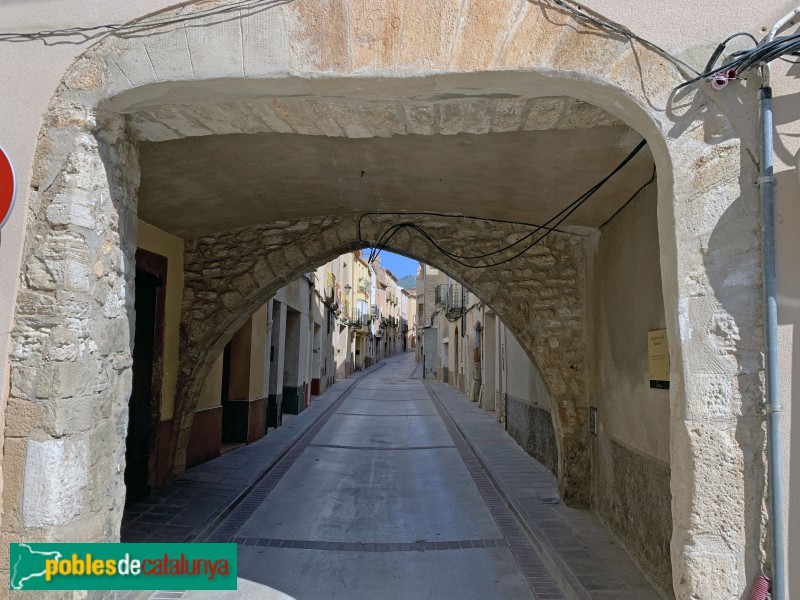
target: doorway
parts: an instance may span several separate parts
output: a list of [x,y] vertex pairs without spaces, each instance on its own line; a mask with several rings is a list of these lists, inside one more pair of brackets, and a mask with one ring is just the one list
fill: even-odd
[[251,352],[252,340],[252,316],[239,328],[223,351],[222,381],[220,402],[222,409],[221,453],[237,448],[247,442],[249,413]]
[[157,431],[161,410],[161,390],[163,371],[163,356],[165,285],[167,268],[167,258],[160,255],[140,249],[136,253],[135,297],[134,304],[136,315],[134,339],[131,395],[129,399],[129,418],[126,442],[126,463],[124,475],[127,502],[150,493],[157,468]]

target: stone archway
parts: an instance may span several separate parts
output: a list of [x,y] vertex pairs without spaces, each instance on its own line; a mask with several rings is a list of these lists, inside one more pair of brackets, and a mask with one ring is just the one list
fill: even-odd
[[[672,475],[674,592],[679,596],[736,597],[758,570],[758,547],[762,544],[763,446],[761,400],[759,237],[752,163],[738,132],[701,92],[695,92],[691,106],[670,109],[670,91],[680,79],[667,61],[649,49],[588,26],[549,5],[512,0],[497,3],[460,1],[391,3],[389,12],[366,0],[298,0],[226,19],[210,16],[192,26],[154,24],[133,37],[108,37],[80,58],[65,76],[44,119],[28,196],[28,224],[10,355],[11,381],[4,447],[3,535],[8,539],[114,540],[118,534],[123,495],[120,466],[124,449],[130,374],[138,154],[132,113],[195,104],[203,119],[185,124],[192,135],[229,132],[230,124],[214,117],[227,106],[267,95],[276,85],[306,89],[341,78],[396,80],[386,95],[403,96],[409,75],[427,77],[435,90],[447,73],[482,73],[481,90],[529,96],[569,96],[591,103],[631,125],[649,141],[659,172],[659,231],[667,327],[672,341],[671,437],[673,464],[683,467]],[[422,111],[401,122],[430,130],[431,117]],[[292,127],[302,127],[318,108],[311,98]],[[215,4],[192,4],[147,18],[153,20]],[[145,122],[154,135],[187,135]],[[537,341],[532,334],[520,336],[535,358]],[[384,135],[402,134],[387,127]]]
[[[183,310],[181,366],[175,424],[173,473],[182,473],[198,393],[214,360],[236,330],[283,285],[349,249],[362,248],[378,240],[395,219],[388,215],[363,218],[323,218],[276,224],[266,224],[193,240],[186,251],[186,287]],[[423,237],[406,230],[392,237],[387,248],[446,270],[492,307],[513,332],[541,372],[555,403],[554,420],[559,448],[559,480],[562,494],[569,503],[580,505],[588,504],[588,453],[586,443],[584,292],[585,261],[581,238],[555,231],[531,252],[516,259],[502,269],[469,269],[439,254]],[[457,251],[467,247],[474,252],[492,251],[511,236],[519,236],[518,225],[477,221],[467,224],[444,217],[420,216],[410,220],[438,233],[442,244]]]

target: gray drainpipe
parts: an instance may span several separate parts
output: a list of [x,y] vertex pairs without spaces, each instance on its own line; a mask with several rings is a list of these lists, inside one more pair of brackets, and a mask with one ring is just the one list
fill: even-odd
[[[760,92],[761,155],[759,184],[761,205],[762,257],[764,300],[765,362],[766,376],[766,407],[768,450],[768,482],[771,562],[771,600],[785,600],[786,596],[782,471],[780,416],[780,394],[778,374],[778,334],[774,205],[773,139],[772,94],[769,65],[765,63],[762,67],[763,82]],[[764,40],[768,43],[794,17],[800,13],[800,7],[788,14],[775,24]]]
[[781,444],[778,366],[776,269],[775,246],[772,123],[772,89],[767,86],[760,89],[760,104],[762,135],[761,166],[759,181],[761,204],[762,251],[763,273],[766,386],[766,411],[768,444],[768,490],[770,517],[771,577],[771,591],[773,600],[785,600],[784,567]]

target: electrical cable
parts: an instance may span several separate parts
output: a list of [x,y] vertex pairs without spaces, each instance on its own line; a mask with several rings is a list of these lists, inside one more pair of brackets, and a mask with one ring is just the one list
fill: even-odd
[[[398,232],[404,229],[410,229],[418,233],[429,242],[441,253],[458,264],[470,268],[487,268],[505,264],[517,258],[537,245],[587,201],[604,185],[642,150],[647,143],[646,140],[642,140],[624,160],[615,167],[612,171],[583,194],[552,217],[542,226],[527,234],[522,238],[495,251],[477,255],[464,255],[456,254],[445,249],[423,228],[412,222],[403,222],[392,225],[382,233],[377,242],[373,243],[370,258],[374,260]],[[464,261],[471,261],[480,260],[503,253],[514,248],[524,241],[534,236],[543,229],[547,230],[521,250],[509,257],[482,265],[475,265]],[[358,222],[359,239],[366,243],[363,239],[361,226],[364,214]],[[449,217],[462,218],[454,215],[444,215]],[[556,226],[549,227],[554,221]]]
[[[615,174],[627,164],[645,145],[647,141],[643,140],[613,171],[580,197],[549,220],[546,225],[557,219],[557,226],[573,213]],[[426,231],[414,224],[401,224],[395,227],[391,235],[384,241],[384,245],[401,227],[405,226],[416,230],[448,257],[464,266],[475,266],[465,264],[462,260],[477,260],[502,253],[516,246],[523,241],[529,238],[543,228],[541,226],[521,239],[498,250],[484,254],[471,256],[457,255],[446,251],[437,245],[435,241]],[[493,263],[485,266],[496,266],[510,261],[524,253],[543,240],[551,231],[552,231],[551,227],[546,233],[540,236],[531,244],[515,255],[502,261]],[[377,251],[380,252],[381,246]]]
[[[69,43],[68,38],[79,37],[78,43],[88,42],[108,33],[113,33],[119,35],[130,35],[156,28],[184,23],[213,16],[226,14],[249,9],[265,9],[288,3],[291,0],[237,0],[228,4],[200,10],[190,14],[150,19],[146,17],[127,23],[115,23],[84,27],[75,27],[34,32],[0,32],[0,42],[24,42],[41,40],[46,44]],[[55,38],[62,40],[57,42],[49,41]]]
[[651,178],[636,190],[629,199],[602,224],[598,229],[602,229],[607,225],[620,213],[646,188],[653,183],[656,178],[656,169],[654,165],[654,167]]
[[[484,265],[470,265],[463,260],[474,260],[498,254],[504,252],[518,244],[520,240],[496,251],[473,257],[459,255],[449,252],[439,245],[424,229],[413,223],[402,223],[391,227],[392,233],[384,239],[385,233],[381,238],[383,244],[376,247],[376,257],[392,237],[401,229],[405,227],[415,230],[432,244],[440,252],[452,260],[463,266],[471,268],[483,268],[505,264],[520,256],[542,241],[552,230],[548,231],[540,236],[520,252],[503,260]],[[557,219],[558,226],[571,215],[597,191],[602,185],[631,159],[644,146],[644,140],[610,175],[552,218],[548,222]]]
[[[540,229],[548,229],[570,235],[576,235],[580,237],[586,236],[572,232],[549,228],[545,225],[534,224],[518,221],[485,217],[478,217],[466,215],[456,215],[445,213],[431,211],[419,212],[412,212],[404,211],[402,212],[374,212],[364,213],[359,217],[358,224],[358,236],[359,240],[363,240],[362,231],[362,223],[364,218],[370,216],[378,216],[395,215],[408,217],[413,216],[431,216],[451,218],[459,218],[463,220],[483,221],[489,223],[500,223],[505,224],[518,225]],[[370,253],[367,262],[372,264],[379,254],[374,246],[370,248]],[[394,226],[382,234],[381,239],[388,234],[392,234]],[[381,240],[376,243],[381,245]]]
[[[467,260],[479,260],[505,252],[531,237],[544,228],[547,232],[545,236],[557,228],[547,226],[557,219],[559,225],[622,168],[647,144],[643,139],[638,146],[608,175],[573,202],[542,225],[530,225],[534,230],[516,241],[498,250],[478,255],[460,255],[444,251],[443,252],[447,257],[456,260],[460,259]],[[392,237],[403,228],[410,228],[415,230],[435,245],[433,238],[423,229],[413,223],[399,223],[386,230],[371,249],[369,262],[373,262]],[[410,213],[423,215],[436,214],[440,216],[459,218],[466,218],[507,223],[508,221],[457,216],[440,213]],[[359,239],[362,239],[361,226],[365,214],[359,218]],[[406,213],[366,213],[375,215],[390,214],[408,214]]]
[[[677,86],[675,91],[702,80],[711,80],[716,90],[722,89],[730,80],[745,78],[748,74],[777,59],[793,63],[798,62],[786,58],[787,55],[797,56],[800,52],[800,32],[768,40],[757,41],[755,37],[745,32],[739,32],[730,36],[719,44],[710,58],[703,73]],[[737,51],[730,54],[727,62],[718,67],[713,67],[729,41],[738,36],[745,36],[756,42],[755,48]]]
[[[362,223],[364,218],[370,216],[380,216],[395,215],[408,217],[413,216],[431,216],[451,218],[458,218],[464,220],[482,221],[489,223],[496,223],[516,225],[535,228],[539,230],[543,229],[555,231],[569,235],[576,235],[580,237],[585,237],[587,236],[571,232],[548,227],[545,225],[540,225],[517,221],[485,217],[478,217],[466,215],[456,215],[431,211],[419,212],[412,212],[404,211],[402,212],[374,212],[364,213],[359,217],[358,224],[358,236],[359,240],[363,240],[362,231]],[[401,228],[411,223],[407,224],[398,224],[386,230],[376,244],[380,246],[385,235],[389,235],[389,239],[394,236],[394,228]],[[376,259],[378,254],[375,246],[370,248],[370,252],[367,263],[372,263]]]
[[[686,72],[695,76],[676,87],[675,91],[704,79],[716,79],[716,89],[720,89],[732,79],[741,78],[762,65],[777,59],[796,64],[799,60],[789,60],[786,55],[800,55],[800,39],[797,34],[760,42],[752,34],[745,32],[734,33],[718,46],[702,73],[687,63],[651,41],[636,34],[626,27],[593,14],[568,0],[548,0],[553,4],[568,12],[574,16],[597,27],[645,45],[658,53]],[[114,23],[83,27],[76,27],[30,32],[0,32],[0,42],[15,42],[40,41],[47,44],[82,43],[91,41],[109,33],[121,36],[133,35],[153,29],[176,25],[210,17],[250,10],[263,10],[290,2],[292,0],[238,0],[222,6],[218,6],[183,15],[146,17],[126,23]],[[717,69],[713,68],[727,43],[739,36],[749,37],[756,45],[754,49],[731,54],[732,60]],[[72,43],[69,38],[80,38]]]
[[699,72],[687,63],[651,41],[640,36],[623,26],[591,14],[582,8],[565,0],[549,0],[553,3],[576,15],[584,20],[604,29],[611,31],[629,39],[637,41],[651,48],[675,64],[675,65],[699,76]]
[[720,43],[712,54],[704,69],[704,72],[708,72],[712,70],[714,65],[727,45],[727,43],[738,37],[742,36],[750,38],[753,42],[755,46],[758,46],[758,40],[751,34],[747,32],[738,32],[731,35]]
[[432,328],[433,327],[434,317],[443,311],[440,309],[438,309],[432,313],[430,321],[430,324],[426,326],[423,325],[421,328],[423,330]]
[[[18,42],[41,41],[46,44],[69,43],[84,43],[98,38],[108,33],[120,35],[129,35],[143,32],[150,29],[183,23],[211,16],[230,13],[241,10],[264,8],[287,3],[292,0],[239,0],[230,4],[202,10],[191,14],[151,19],[146,18],[127,23],[114,23],[83,27],[76,27],[30,32],[0,32],[0,42]],[[646,45],[666,58],[682,69],[699,76],[698,71],[660,46],[634,33],[625,27],[594,15],[566,0],[549,0],[554,4],[583,20],[601,28]],[[70,42],[68,38],[81,38],[75,42]]]
[[479,300],[479,301],[470,306],[470,307],[464,310],[465,314],[467,314],[473,310],[474,310],[481,307],[486,304],[483,301]]

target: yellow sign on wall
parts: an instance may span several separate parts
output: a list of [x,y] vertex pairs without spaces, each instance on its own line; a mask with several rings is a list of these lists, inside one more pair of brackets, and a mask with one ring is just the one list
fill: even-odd
[[669,389],[669,375],[670,371],[669,350],[666,329],[662,329],[648,332],[648,356],[650,388]]

